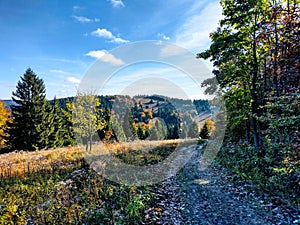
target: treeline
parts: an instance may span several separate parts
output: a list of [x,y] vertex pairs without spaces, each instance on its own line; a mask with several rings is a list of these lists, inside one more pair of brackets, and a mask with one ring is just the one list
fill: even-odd
[[228,1],[220,1],[223,9],[223,17],[217,30],[210,35],[212,43],[209,49],[196,55],[200,58],[211,59],[216,69],[213,72],[215,77],[205,81],[202,85],[208,87],[208,92],[217,92],[224,93],[228,118],[228,127],[226,139],[227,147],[224,147],[220,155],[221,161],[240,175],[259,183],[265,190],[288,194],[295,201],[295,196],[299,196],[300,168],[300,134],[299,130],[300,124],[300,16],[299,0],[288,0],[272,1],[258,0]]
[[199,137],[199,123],[193,119],[200,113],[210,113],[209,101],[205,100],[194,100],[193,102],[189,100],[175,99],[162,96],[138,96],[134,97],[117,95],[113,96],[97,96],[91,93],[80,93],[75,97],[56,99],[49,101],[46,98],[46,91],[44,82],[29,68],[17,84],[16,91],[12,93],[13,104],[10,105],[11,113],[5,108],[2,102],[0,115],[1,116],[0,132],[2,153],[4,148],[9,151],[12,150],[26,150],[30,151],[42,149],[56,148],[71,145],[78,143],[85,144],[89,149],[94,141],[101,140],[106,142],[121,141],[132,141],[138,139],[161,140],[166,139],[189,138],[195,138]]

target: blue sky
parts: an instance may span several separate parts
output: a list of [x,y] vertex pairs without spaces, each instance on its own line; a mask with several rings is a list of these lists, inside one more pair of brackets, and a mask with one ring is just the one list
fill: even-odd
[[[218,1],[210,0],[99,0],[84,1],[34,0],[0,1],[0,26],[1,30],[0,41],[0,77],[0,99],[9,99],[16,86],[17,82],[27,68],[31,67],[36,74],[45,81],[47,93],[47,98],[51,100],[54,96],[61,97],[75,95],[79,83],[93,63],[104,55],[108,56],[110,51],[118,47],[139,41],[150,40],[165,41],[183,47],[195,54],[209,46],[209,33],[215,30],[221,17],[221,11]],[[146,64],[144,69],[142,64],[136,68],[124,69],[124,80],[118,78],[119,86],[129,85],[130,72],[137,75],[146,68],[161,72],[162,77],[169,76],[170,69],[160,65]],[[176,80],[184,90],[189,90],[189,96],[200,97],[195,89],[182,78],[182,83],[178,72]],[[109,85],[105,87],[108,94],[120,94],[122,90]]]

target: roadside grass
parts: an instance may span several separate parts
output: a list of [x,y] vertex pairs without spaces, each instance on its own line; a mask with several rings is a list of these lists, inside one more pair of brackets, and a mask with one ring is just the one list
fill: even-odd
[[133,149],[127,149],[122,151],[118,150],[114,153],[115,156],[125,163],[137,166],[153,165],[163,161],[164,160],[177,148],[181,148],[197,144],[197,141],[194,139],[189,139],[183,140],[179,139],[177,140],[155,141],[153,142],[149,141],[146,145],[141,148]]
[[[0,224],[139,224],[143,223],[144,218],[150,218],[145,216],[147,209],[152,208],[155,204],[154,196],[151,193],[160,185],[133,187],[135,186],[121,185],[113,182],[106,179],[94,171],[90,169],[84,158],[84,153],[77,147],[67,147],[62,149],[45,150],[33,152],[13,152],[0,155]],[[104,144],[107,150],[125,160],[125,162],[141,165],[148,163],[154,164],[162,160],[176,148],[179,144],[185,146],[190,145],[197,142],[194,140],[167,140],[165,141],[140,141],[129,143]]]

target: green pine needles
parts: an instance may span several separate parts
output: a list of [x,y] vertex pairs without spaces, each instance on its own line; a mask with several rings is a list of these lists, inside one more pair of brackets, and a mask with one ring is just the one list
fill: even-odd
[[25,150],[30,151],[64,146],[69,139],[65,136],[70,136],[68,132],[63,132],[66,127],[62,122],[64,116],[57,105],[52,106],[46,99],[46,92],[45,85],[42,79],[40,78],[29,68],[21,78],[16,87],[16,91],[12,93],[12,98],[15,103],[16,104],[11,106],[11,110],[13,121],[9,123],[7,128],[9,148],[16,150]]

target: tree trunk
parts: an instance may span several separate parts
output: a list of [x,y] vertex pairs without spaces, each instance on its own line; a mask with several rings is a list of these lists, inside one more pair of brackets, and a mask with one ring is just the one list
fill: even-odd
[[92,135],[89,135],[89,149],[91,153],[92,150]]
[[[260,140],[258,126],[258,122],[255,116],[258,116],[258,112],[259,113],[257,109],[259,104],[258,105],[257,88],[258,70],[259,68],[257,56],[256,36],[256,30],[254,30],[253,33],[253,44],[252,48],[253,58],[253,62],[252,81],[252,86],[251,95],[252,99],[251,112],[252,110],[251,120],[253,131],[253,137],[254,145],[256,148],[260,148],[261,145]],[[255,25],[256,23],[256,17],[255,19]]]

